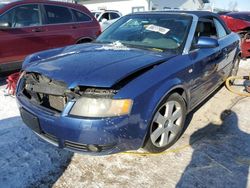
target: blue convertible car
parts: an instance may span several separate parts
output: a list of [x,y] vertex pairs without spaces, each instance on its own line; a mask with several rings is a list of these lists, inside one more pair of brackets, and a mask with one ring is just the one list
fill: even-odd
[[143,148],[150,152],[162,152],[176,142],[183,132],[186,115],[223,83],[228,76],[237,74],[240,52],[238,35],[230,31],[216,14],[205,12],[171,11],[173,12],[150,12],[131,14],[123,17],[111,26],[93,43],[76,45],[42,52],[28,56],[23,64],[22,74],[18,84],[17,99],[23,121],[39,136],[52,144],[77,152],[85,152],[95,155],[107,154]]

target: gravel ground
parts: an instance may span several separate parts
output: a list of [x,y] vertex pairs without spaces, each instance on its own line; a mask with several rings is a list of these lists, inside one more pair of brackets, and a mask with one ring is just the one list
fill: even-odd
[[[22,123],[14,98],[10,97],[5,97],[0,92],[0,187],[78,187],[236,187],[250,187],[250,173],[249,169],[250,161],[250,127],[249,123],[250,99],[237,96],[227,91],[223,86],[213,97],[200,108],[189,116],[190,123],[186,131],[177,143],[165,153],[160,155],[141,155],[119,154],[101,157],[97,157],[75,154],[59,149],[44,142],[39,139]],[[241,62],[239,75],[248,75],[250,71],[250,60]],[[0,84],[0,90],[5,88],[3,80]]]

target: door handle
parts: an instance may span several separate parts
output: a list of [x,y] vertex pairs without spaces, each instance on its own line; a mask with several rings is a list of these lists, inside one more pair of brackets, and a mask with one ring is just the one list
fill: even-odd
[[225,49],[224,54],[226,57],[227,59],[229,55],[229,53],[228,49]]
[[33,31],[31,32],[42,32],[45,31],[40,28],[36,28],[31,30]]
[[218,64],[216,63],[214,64],[212,64],[210,68],[210,70],[205,71],[204,76],[205,77],[207,77],[214,73],[216,70],[217,72],[218,66]]
[[226,48],[224,49],[223,50],[224,55],[225,54],[228,53],[228,49]]
[[223,54],[227,59],[229,55],[229,49],[228,48],[224,48],[222,52],[223,52]]

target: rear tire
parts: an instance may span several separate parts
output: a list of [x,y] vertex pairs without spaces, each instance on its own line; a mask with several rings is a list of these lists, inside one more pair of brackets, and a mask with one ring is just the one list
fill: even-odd
[[89,43],[93,41],[90,39],[82,39],[78,41],[77,41],[76,45],[77,44]]
[[144,148],[146,150],[149,152],[154,153],[158,153],[162,152],[171,146],[178,140],[182,133],[184,129],[184,125],[186,117],[186,104],[184,100],[179,94],[175,93],[173,93],[161,102],[157,108],[153,118],[150,125],[145,143]]
[[239,64],[241,59],[240,56],[237,56],[234,61],[234,64],[231,71],[230,76],[237,76],[237,75],[239,68]]

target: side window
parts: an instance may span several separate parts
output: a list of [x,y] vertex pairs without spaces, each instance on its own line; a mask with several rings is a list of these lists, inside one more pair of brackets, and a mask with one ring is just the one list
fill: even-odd
[[209,19],[208,21],[202,22],[203,27],[200,27],[201,31],[200,29],[200,36],[205,36],[213,38],[217,38],[217,34],[215,26],[212,20],[210,21]]
[[206,20],[200,20],[197,24],[196,30],[194,36],[192,43],[191,51],[193,48],[194,50],[194,44],[197,44],[199,37],[206,36],[206,37],[217,38],[217,34],[216,29],[212,20],[208,19],[204,19]]
[[10,27],[12,27],[14,19],[15,12],[14,8],[13,10],[9,11],[1,16],[0,18],[0,22],[3,23],[8,23]]
[[227,33],[225,29],[221,23],[216,19],[214,19],[215,26],[217,31],[217,34],[218,38],[222,38],[226,36],[227,34]]
[[105,19],[109,20],[109,13],[105,13],[101,16],[100,20],[101,22],[104,18]]
[[76,17],[77,22],[80,22],[91,21],[91,18],[87,15],[81,12],[74,10],[71,11],[74,13],[75,19]]
[[16,7],[0,17],[0,22],[8,22],[10,27],[13,28],[20,28],[25,27],[36,26],[41,25],[41,20],[40,16],[39,9],[38,5],[24,5],[22,6]]
[[120,15],[116,13],[110,13],[110,19],[116,19],[120,17]]
[[212,20],[205,19],[207,20],[202,21],[204,20],[199,21],[196,28],[194,39],[196,39],[196,41],[197,41],[199,37],[204,36],[213,38],[217,38],[217,34],[215,26]]
[[48,25],[49,24],[66,23],[73,22],[72,14],[71,13],[68,8],[64,7],[57,6],[51,5],[45,5],[44,7],[45,9],[48,21]]

